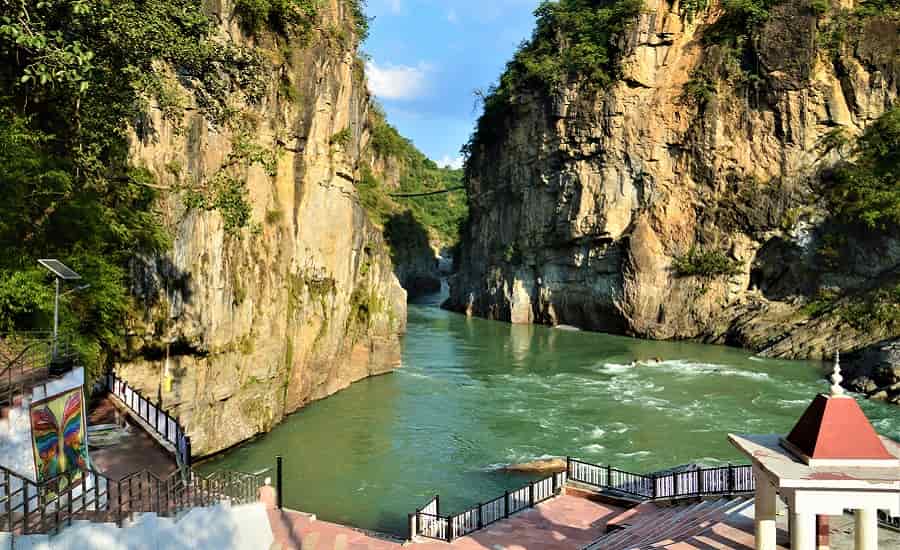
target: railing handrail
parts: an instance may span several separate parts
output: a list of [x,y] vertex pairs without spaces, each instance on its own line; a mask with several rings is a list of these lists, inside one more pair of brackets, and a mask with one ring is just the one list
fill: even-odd
[[[632,496],[644,501],[675,500],[708,495],[727,494],[738,494],[752,491],[753,480],[751,475],[749,483],[744,483],[746,471],[752,471],[752,467],[748,465],[700,468],[643,474],[620,469],[610,465],[599,465],[567,456],[565,472],[553,474],[527,483],[517,488],[505,491],[503,495],[467,508],[457,513],[440,514],[439,506],[435,513],[424,512],[425,507],[415,510],[414,535],[449,541],[481,529],[499,519],[503,519],[516,512],[530,508],[549,497],[545,494],[539,495],[540,499],[535,498],[535,490],[547,491],[543,485],[552,479],[552,489],[549,496],[557,494],[560,488],[569,480]],[[716,477],[711,487],[704,488],[701,480],[709,473],[718,471],[729,475]],[[579,476],[577,464],[595,470],[594,480]],[[441,524],[435,531],[435,524],[423,520],[446,521],[446,532]],[[426,506],[439,501],[437,494]],[[680,490],[679,481],[686,484]]]
[[[410,534],[450,542],[457,538],[477,531],[501,519],[506,518],[515,513],[533,507],[558,493],[565,481],[565,473],[554,473],[548,476],[526,483],[514,489],[506,490],[504,494],[484,502],[476,504],[456,513],[440,514],[440,498],[437,494],[423,507],[416,510],[411,516],[415,517],[415,530]],[[551,480],[550,490],[541,495],[535,495],[536,487],[540,487]],[[424,512],[432,503],[436,503],[435,513]],[[423,519],[434,521],[431,523],[425,522],[426,527],[422,529]],[[496,504],[503,501],[502,514]],[[521,493],[527,489],[527,499]],[[485,509],[488,516],[485,522]],[[437,522],[438,528],[434,529],[435,522]]]
[[[139,391],[128,384],[127,380],[117,376],[114,372],[109,372],[106,378],[107,388],[132,411],[148,424],[154,430],[155,434],[174,446],[174,453],[180,468],[189,468],[191,464],[191,440],[179,418],[172,415],[162,407],[162,403],[158,401],[154,403]],[[126,390],[138,398],[138,407],[133,406],[134,396],[130,401],[126,396]],[[171,438],[169,436],[169,421],[173,422],[175,428]],[[164,416],[163,421],[164,431],[159,430],[160,415]],[[156,411],[155,418],[151,419],[150,409],[151,407]],[[141,411],[142,407],[146,413],[146,417]],[[140,407],[142,401],[144,406]]]
[[[0,403],[11,405],[17,395],[25,395],[37,388],[45,385],[55,377],[63,373],[54,369],[59,365],[72,366],[69,360],[76,360],[78,356],[77,352],[71,348],[68,337],[64,335],[54,340],[52,334],[45,331],[20,331],[20,332],[0,334],[0,380],[5,384],[0,395]],[[33,377],[40,374],[38,378]]]
[[[37,482],[7,467],[0,466],[0,531],[43,532],[55,533],[79,514],[94,513],[112,514],[118,524],[136,512],[152,512],[161,515],[177,514],[181,510],[197,506],[205,506],[227,498],[238,504],[256,501],[258,489],[264,484],[259,475],[236,471],[220,471],[212,473],[229,478],[221,481],[191,474],[186,480],[176,472],[163,479],[147,469],[126,474],[116,481],[93,469],[71,471]],[[97,521],[110,521],[110,517],[100,517]]]

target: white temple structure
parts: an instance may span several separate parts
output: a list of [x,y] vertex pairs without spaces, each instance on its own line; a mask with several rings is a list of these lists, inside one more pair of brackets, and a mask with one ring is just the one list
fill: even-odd
[[729,435],[729,440],[752,460],[756,482],[755,505],[755,534],[757,550],[776,550],[776,514],[779,494],[788,505],[791,550],[815,550],[817,546],[817,524],[828,524],[824,517],[841,515],[846,510],[853,510],[855,515],[855,549],[860,550],[876,550],[878,546],[877,510],[885,510],[895,516],[900,516],[900,444],[878,435],[855,399],[842,393],[839,357],[835,363],[830,395],[817,395],[787,437],[776,435]]

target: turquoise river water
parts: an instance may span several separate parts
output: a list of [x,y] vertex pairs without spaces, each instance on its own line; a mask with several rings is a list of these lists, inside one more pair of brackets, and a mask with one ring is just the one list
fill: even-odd
[[[820,363],[761,359],[744,350],[688,343],[656,342],[599,334],[471,319],[439,309],[439,295],[409,305],[408,332],[404,338],[403,367],[393,373],[360,382],[289,417],[273,431],[204,464],[201,469],[227,468],[253,472],[273,465],[276,454],[284,455],[284,506],[317,514],[320,519],[405,535],[407,514],[436,494],[441,494],[442,512],[455,512],[525,483],[529,478],[500,471],[501,466],[545,457],[567,455],[636,472],[646,472],[691,462],[711,465],[743,461],[725,438],[728,432],[765,433],[788,431],[815,394],[827,390]],[[879,402],[861,401],[878,432],[900,440],[900,411]]]

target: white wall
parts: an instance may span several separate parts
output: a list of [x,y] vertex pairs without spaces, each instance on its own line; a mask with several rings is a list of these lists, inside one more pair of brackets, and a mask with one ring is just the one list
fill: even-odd
[[31,402],[66,391],[84,384],[84,370],[81,366],[67,373],[61,378],[46,384],[46,389],[41,387],[34,389],[31,396],[26,397],[20,407],[10,408],[8,418],[0,420],[0,465],[28,479],[36,480],[29,411]]

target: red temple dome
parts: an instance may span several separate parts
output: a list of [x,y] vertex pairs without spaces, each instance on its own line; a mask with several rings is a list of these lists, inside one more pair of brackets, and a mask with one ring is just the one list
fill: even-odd
[[781,439],[782,446],[811,466],[846,465],[875,466],[900,466],[900,463],[887,449],[855,399],[844,395],[839,385],[841,380],[839,362],[836,361],[831,395],[818,394],[814,399],[786,438]]

